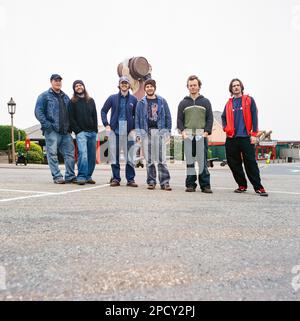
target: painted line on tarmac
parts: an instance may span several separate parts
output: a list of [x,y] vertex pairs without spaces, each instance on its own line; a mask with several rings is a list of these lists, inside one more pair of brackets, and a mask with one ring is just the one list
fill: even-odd
[[[110,186],[110,184],[104,184],[106,185],[97,186],[89,188],[86,188],[68,191],[62,192],[52,193],[54,192],[33,192],[32,190],[32,193],[40,193],[37,195],[32,195],[28,196],[5,199],[0,200],[0,203],[10,202],[14,201],[30,199],[35,198],[40,198],[48,196],[57,196],[70,194],[99,189],[104,188]],[[300,193],[295,192],[277,191],[268,191],[269,193],[276,194],[296,195],[300,195]],[[213,189],[218,190],[233,190],[233,188],[217,187],[213,187]],[[178,187],[185,187],[182,185],[173,185],[171,186]],[[23,192],[19,190],[18,190],[12,190],[10,191]],[[30,191],[23,191],[24,193],[28,192]],[[1,191],[9,191],[7,190],[0,190]]]
[[110,186],[110,184],[106,184],[104,185],[88,188],[78,189],[69,191],[53,193],[51,192],[43,192],[43,194],[33,195],[21,197],[17,197],[8,199],[0,199],[0,203],[11,202],[20,200],[24,200],[36,198],[40,198],[48,196],[56,196],[65,195],[69,194],[76,193],[93,190],[104,188]]
[[50,192],[43,192],[37,191],[25,190],[9,189],[0,189],[0,192],[12,192],[25,193],[29,193],[44,194],[53,194]]

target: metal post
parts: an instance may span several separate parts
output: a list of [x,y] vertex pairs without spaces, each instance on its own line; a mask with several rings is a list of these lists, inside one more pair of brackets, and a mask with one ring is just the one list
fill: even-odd
[[15,153],[14,135],[13,119],[13,114],[11,114],[11,133],[12,149],[12,163],[14,164],[16,162]]

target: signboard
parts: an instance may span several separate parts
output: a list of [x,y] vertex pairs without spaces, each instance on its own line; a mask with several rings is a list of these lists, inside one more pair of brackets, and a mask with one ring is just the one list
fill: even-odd
[[277,141],[263,141],[259,142],[259,145],[262,146],[277,146]]

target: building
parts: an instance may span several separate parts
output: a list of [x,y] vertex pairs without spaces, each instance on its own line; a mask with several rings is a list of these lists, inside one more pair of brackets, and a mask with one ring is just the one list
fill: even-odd
[[[45,162],[47,162],[46,157],[46,148],[45,139],[42,133],[40,124],[39,124],[32,126],[24,130],[27,136],[28,138],[29,136],[30,141],[36,143],[42,147],[45,157]],[[103,159],[104,152],[103,154],[102,152],[100,156],[100,145],[101,145],[106,142],[105,139],[105,128],[103,125],[99,125],[98,128],[98,134],[97,153],[96,157],[97,159],[97,163],[100,163],[101,159]],[[76,142],[75,135],[73,132],[72,135],[74,142],[74,143],[76,147]],[[63,162],[63,158],[60,154],[59,157],[60,162]],[[75,157],[77,160],[77,149],[75,149]]]

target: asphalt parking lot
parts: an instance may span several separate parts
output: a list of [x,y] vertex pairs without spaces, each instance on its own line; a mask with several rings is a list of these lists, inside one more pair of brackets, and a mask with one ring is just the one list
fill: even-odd
[[96,186],[56,185],[52,183],[48,167],[29,165],[25,167],[0,164],[0,300],[211,300],[300,300],[300,163],[260,165],[263,184],[269,192],[269,197],[260,197],[249,188],[248,192],[242,195],[234,193],[235,184],[228,167],[216,166],[210,170],[213,194],[184,193],[185,166],[181,164],[170,164],[172,192],[146,190],[145,169],[137,169],[137,181],[139,188],[120,187],[114,188],[109,187],[110,169],[108,165],[98,165],[93,178],[98,182]]

